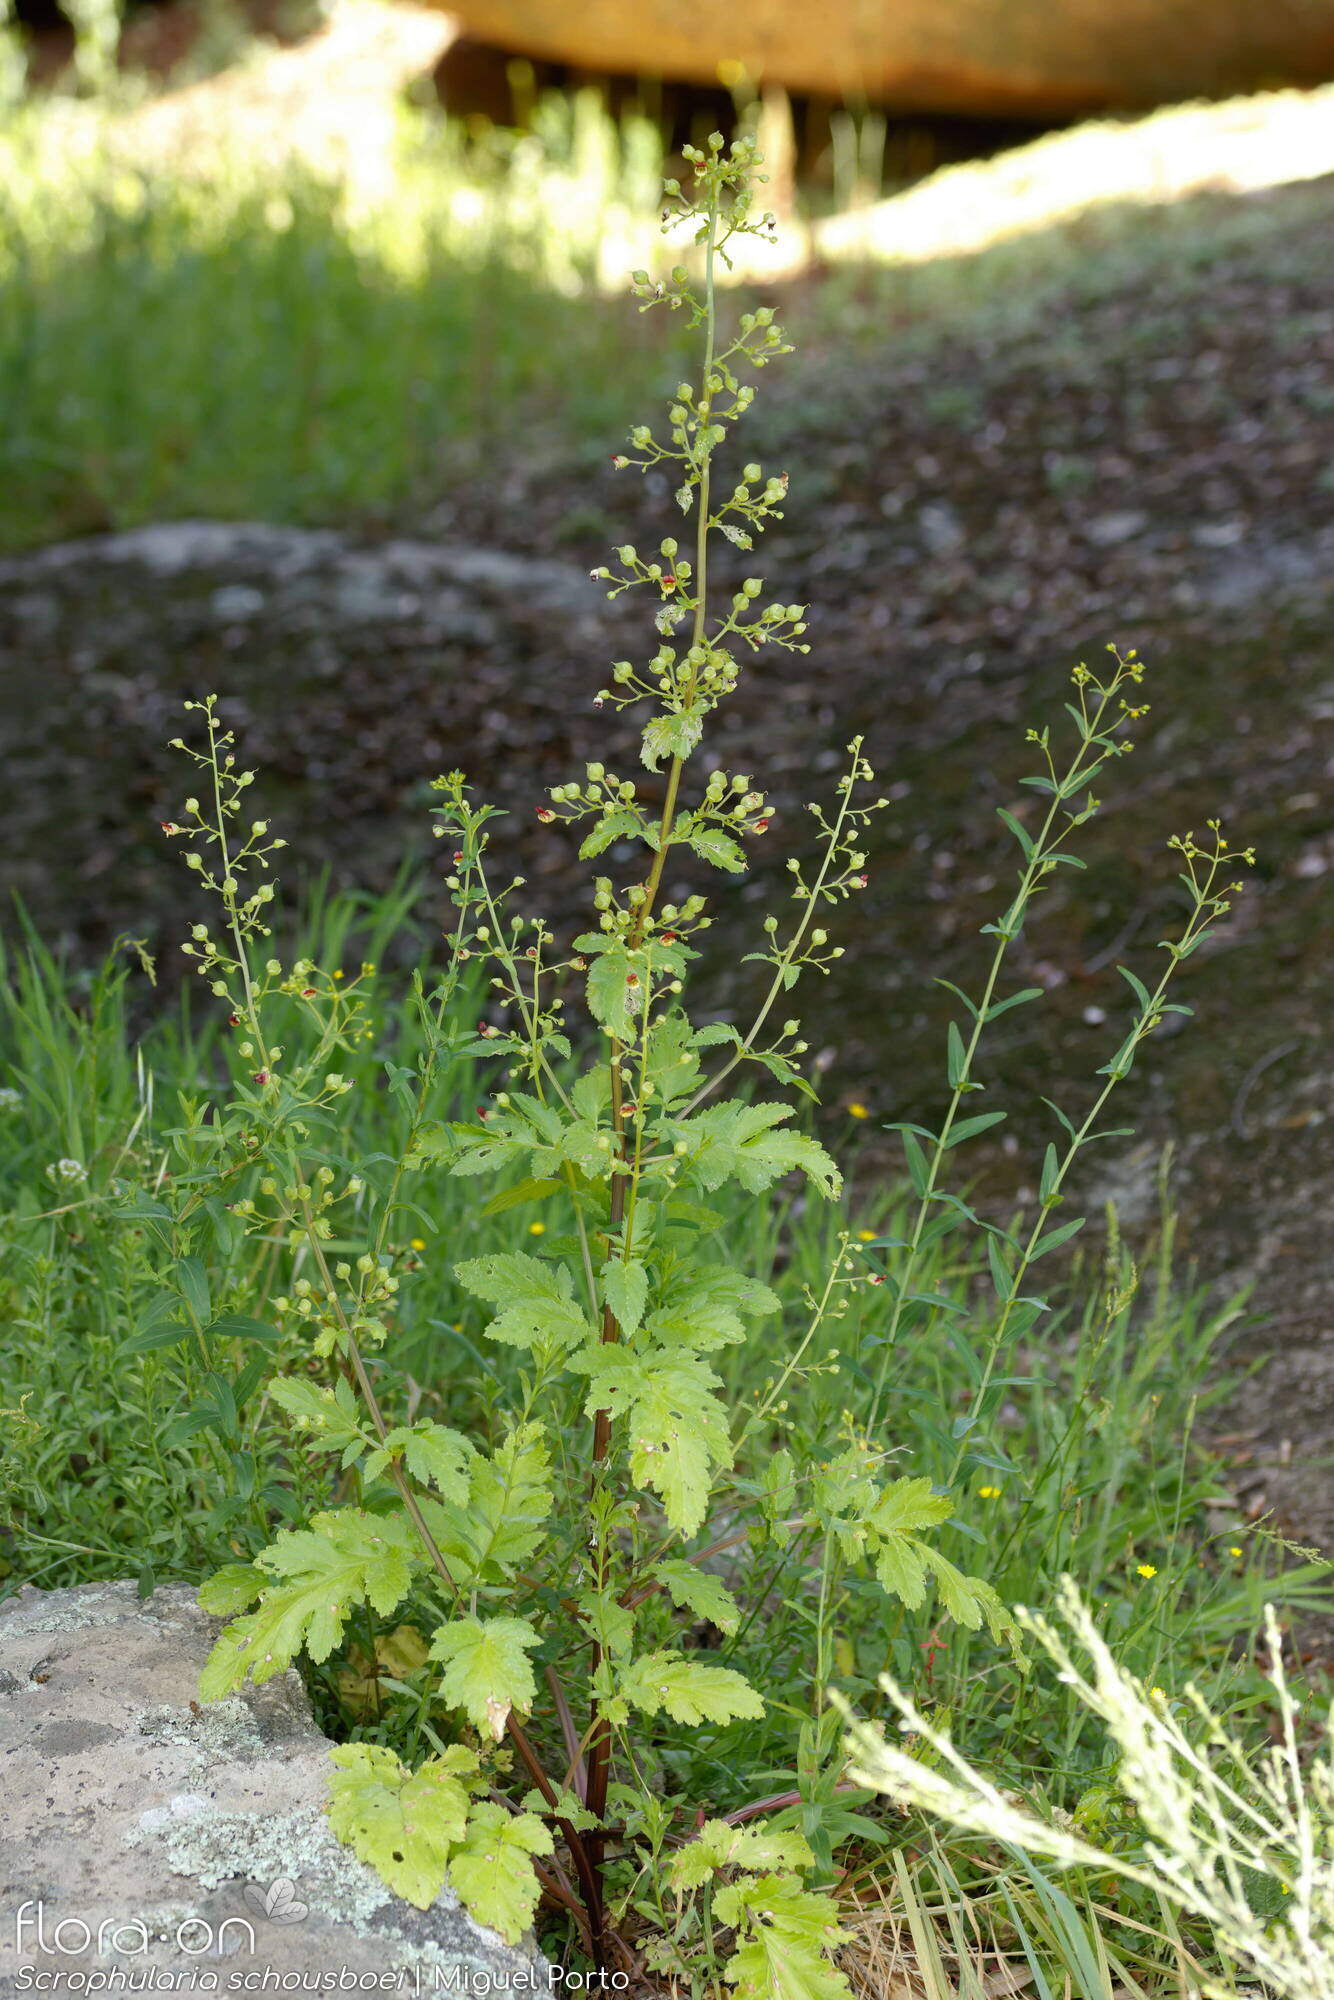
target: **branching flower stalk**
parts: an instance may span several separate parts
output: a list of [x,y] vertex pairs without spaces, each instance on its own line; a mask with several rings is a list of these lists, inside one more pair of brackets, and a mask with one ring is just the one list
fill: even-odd
[[998,1308],[972,1388],[971,1412],[955,1422],[956,1446],[945,1477],[950,1484],[959,1476],[1006,1344],[1031,1327],[1046,1309],[1046,1301],[1022,1290],[1034,1262],[1068,1242],[1085,1225],[1083,1216],[1055,1225],[1052,1214],[1064,1202],[1066,1182],[1081,1153],[1096,1140],[1126,1136],[1125,1132],[1098,1129],[1110,1096],[1131,1072],[1141,1045],[1171,1014],[1189,1015],[1192,1010],[1165,997],[1180,966],[1207,938],[1212,924],[1226,915],[1242,884],[1221,880],[1232,867],[1254,862],[1253,850],[1231,848],[1217,820],[1209,821],[1209,846],[1200,846],[1191,832],[1168,841],[1184,862],[1185,914],[1178,937],[1161,941],[1168,960],[1152,992],[1129,967],[1117,967],[1133,994],[1137,1010],[1119,1048],[1098,1073],[1107,1079],[1078,1127],[1052,1100],[1045,1100],[1067,1137],[1063,1152],[1049,1144],[1042,1164],[1036,1217],[1024,1239],[982,1219],[942,1182],[947,1153],[1005,1121],[1002,1109],[960,1117],[965,1098],[983,1089],[977,1070],[984,1032],[999,1017],[1042,996],[1033,986],[996,999],[1009,953],[1021,934],[1035,899],[1058,869],[1085,865],[1064,844],[1100,807],[1090,785],[1107,764],[1134,748],[1126,733],[1148,710],[1127,700],[1122,689],[1139,685],[1145,671],[1133,650],[1123,657],[1112,649],[1114,665],[1104,681],[1081,664],[1071,674],[1076,699],[1065,706],[1076,732],[1074,749],[1064,770],[1057,766],[1049,729],[1028,730],[1028,741],[1039,748],[1046,769],[1021,781],[1049,798],[1047,809],[1035,835],[1004,807],[997,810],[1022,852],[1017,888],[1002,915],[982,930],[997,939],[979,999],[942,980],[966,1011],[967,1029],[952,1022],[948,1033],[947,1076],[951,1094],[939,1130],[902,1124],[889,1127],[902,1135],[908,1173],[917,1201],[901,1264],[885,1277],[894,1290],[878,1373],[869,1427],[873,1432],[881,1412],[893,1350],[912,1310],[932,1320],[942,1308],[942,1300],[917,1288],[921,1257],[952,1232],[968,1225],[983,1234]]
[[[955,1617],[1005,1640],[1014,1631],[994,1590],[950,1565],[929,1538],[950,1505],[922,1479],[886,1479],[863,1443],[809,1466],[779,1448],[790,1387],[833,1362],[808,1360],[815,1338],[869,1279],[842,1233],[795,1350],[749,1407],[729,1410],[708,1356],[782,1311],[781,1299],[716,1245],[710,1196],[730,1181],[754,1197],[794,1174],[831,1199],[842,1181],[824,1148],[788,1124],[806,1082],[799,1022],[768,1028],[779,996],[842,954],[818,919],[864,887],[867,763],[856,739],[832,814],[816,806],[821,856],[810,881],[793,861],[793,921],[764,920],[768,988],[750,1029],[691,1023],[681,998],[706,899],[662,900],[669,852],[737,875],[772,815],[749,776],[714,770],[688,800],[686,767],[749,654],[806,650],[804,606],[765,601],[753,576],[716,609],[708,592],[712,537],[745,550],[780,509],[788,481],[749,463],[731,489],[719,488],[714,458],[755,393],[741,376],[789,350],[769,308],[743,314],[731,337],[720,336],[716,274],[734,237],[771,229],[752,209],[758,155],[717,136],[691,154],[694,196],[669,182],[667,223],[692,229],[704,271],[699,293],[682,265],[662,285],[636,274],[640,304],[684,311],[703,336],[700,381],[678,387],[664,441],[638,426],[620,465],[675,466],[678,506],[695,517],[692,558],[668,535],[652,561],[623,544],[605,582],[654,595],[658,648],[644,669],[619,661],[599,703],[651,702],[640,751],[658,802],[598,763],[550,793],[542,821],[584,822],[583,859],[639,842],[647,864],[625,887],[594,877],[594,926],[562,950],[545,920],[511,913],[520,878],[496,887],[486,865],[492,808],[474,805],[461,772],[436,781],[457,916],[447,974],[431,994],[416,983],[423,1046],[414,1071],[385,1064],[404,1127],[398,1152],[351,1170],[339,1123],[347,1060],[371,1032],[357,981],[268,957],[268,863],[276,845],[262,820],[238,834],[247,787],[212,700],[202,703],[212,803],[167,826],[223,909],[223,937],[197,924],[186,951],[230,1016],[237,1066],[232,1099],[198,1129],[213,1169],[167,1187],[177,1226],[203,1229],[225,1190],[227,1226],[283,1248],[293,1275],[271,1304],[278,1329],[247,1321],[244,1333],[293,1357],[265,1390],[333,1500],[211,1580],[201,1601],[229,1619],[200,1685],[208,1699],[335,1651],[354,1615],[374,1657],[376,1619],[405,1616],[432,1634],[413,1743],[427,1724],[436,1753],[409,1766],[385,1743],[353,1742],[335,1751],[331,1823],[397,1892],[425,1907],[447,1879],[478,1918],[517,1940],[544,1890],[598,1964],[633,1961],[617,1929],[646,1870],[671,1961],[776,1996],[796,1973],[816,2000],[847,2000],[834,1904],[805,1885],[817,1859],[800,1834],[765,1832],[765,1804],[729,1800],[743,1820],[683,1840],[653,1785],[659,1739],[766,1718],[765,1700],[740,1672],[686,1648],[680,1620],[707,1620],[726,1638],[765,1613],[766,1578],[787,1566],[800,1580],[817,1541],[904,1603],[920,1602],[929,1571]],[[542,1247],[454,1258],[456,1281],[488,1310],[497,1403],[474,1435],[431,1417],[395,1418],[393,1374],[377,1359],[398,1311],[398,1228],[413,1175],[502,1176],[483,1217],[553,1203],[570,1227]],[[432,1099],[445,1057],[491,1065],[475,1120],[439,1119]],[[603,1051],[580,1069],[560,988],[577,980]],[[763,1101],[718,1100],[719,1086],[749,1061],[777,1091]],[[201,1340],[243,1323],[209,1317],[198,1256],[179,1263],[181,1292],[201,1294]],[[486,1018],[458,1019],[465,980],[480,968],[491,981]],[[753,1605],[735,1597],[763,1549]],[[680,1908],[666,1914],[668,1854]],[[494,1757],[507,1742],[518,1761],[514,1777]],[[286,1055],[294,1009],[303,1047]],[[724,1966],[713,1927],[732,1934]],[[538,1666],[554,1707],[540,1711]],[[585,1456],[566,1450],[584,1424]]]
[[[420,1653],[408,1739],[348,1742],[334,1752],[330,1824],[398,1893],[425,1909],[448,1883],[479,1920],[517,1942],[545,1903],[597,1965],[639,1965],[716,1996],[721,1981],[758,2000],[851,2000],[839,1967],[833,1836],[858,1839],[823,1681],[838,1661],[833,1628],[845,1590],[981,1634],[1025,1669],[1019,1631],[992,1585],[957,1568],[938,1545],[955,1501],[849,1419],[829,1441],[802,1439],[788,1403],[839,1362],[824,1339],[877,1276],[838,1228],[828,1269],[803,1284],[804,1323],[787,1337],[784,1300],[730,1251],[714,1197],[729,1186],[751,1201],[794,1179],[833,1202],[843,1181],[825,1147],[790,1122],[811,1088],[799,1020],[772,1025],[780,997],[842,955],[822,920],[864,889],[872,772],[856,737],[832,807],[816,807],[818,862],[789,862],[791,917],[765,916],[758,951],[767,979],[751,1026],[692,1022],[682,995],[710,917],[703,894],[666,899],[679,864],[739,875],[773,813],[749,774],[714,769],[692,787],[691,760],[750,657],[807,651],[805,606],[771,600],[753,575],[719,603],[709,581],[718,535],[744,553],[782,509],[788,480],[747,462],[733,483],[718,477],[719,454],[755,396],[751,374],[790,350],[769,307],[722,331],[718,279],[735,236],[771,232],[753,208],[759,160],[752,141],[713,138],[688,154],[693,191],[668,182],[665,226],[691,230],[703,276],[634,277],[640,307],[682,311],[700,334],[700,379],[678,385],[663,436],[637,425],[617,465],[671,469],[692,553],[666,534],[651,557],[624,543],[598,575],[613,596],[638,587],[652,600],[656,645],[646,662],[616,661],[599,705],[647,704],[637,781],[593,761],[537,808],[541,822],[579,828],[583,861],[636,852],[623,881],[594,873],[590,927],[566,941],[489,870],[490,821],[457,770],[434,782],[456,916],[444,976],[414,981],[415,1054],[380,1066],[399,1136],[369,1158],[352,1135],[349,1074],[374,1039],[363,980],[270,956],[270,829],[244,810],[249,787],[212,699],[200,704],[207,745],[190,751],[213,796],[166,826],[224,913],[220,937],[196,924],[186,954],[224,1008],[235,1037],[230,1096],[190,1118],[186,1170],[163,1182],[150,1224],[170,1235],[180,1310],[202,1347],[255,1342],[239,1388],[263,1393],[292,1433],[259,1532],[200,1594],[227,1621],[200,1684],[205,1699],[338,1654],[355,1619],[374,1680],[377,1621],[402,1621]],[[984,1026],[1027,994],[997,999],[1004,954],[1093,799],[1076,806],[1135,713],[1120,693],[1140,672],[1132,657],[1102,683],[1078,670],[1077,755],[1059,777],[1043,732],[1048,815],[1036,838],[1010,822],[1025,859],[968,1039],[951,1033],[951,1107],[941,1134],[904,1133],[918,1207],[893,1320],[916,1308],[921,1254],[970,1211],[940,1186],[944,1154],[1001,1115],[961,1116]],[[418,1178],[461,1182],[479,1237],[444,1246],[486,1356],[475,1378],[440,1367],[428,1402],[396,1372],[392,1336],[413,1265],[402,1246]],[[1041,1309],[1020,1291],[1030,1264],[1065,1233],[1046,1224],[1103,1099],[1044,1171],[1041,1220],[1023,1245],[990,1231],[1000,1306],[995,1352]],[[798,1697],[770,1702],[735,1664],[744,1634],[765,1631],[779,1583],[817,1634]],[[219,1311],[207,1274],[249,1237],[288,1274],[265,1277],[265,1322]],[[821,1800],[810,1840],[786,1822],[794,1794],[734,1771],[718,1748],[741,1723],[769,1744],[762,1768],[797,1772],[802,1810]],[[1220,834],[1213,858],[1186,842],[1193,908],[1168,972],[1202,940],[1229,854]],[[712,1357],[759,1328],[780,1361],[733,1407]],[[1133,981],[1142,1011],[1108,1072],[1110,1090],[1169,1005]],[[475,1116],[460,1116],[440,1077],[469,1060],[482,1065]],[[215,1425],[231,1450],[238,1400],[214,1369]],[[720,1095],[745,1064],[761,1092]],[[698,1797],[664,1772],[707,1771]],[[514,1227],[519,1247],[483,1247]]]
[[[1063,1154],[1048,1145],[1041,1175],[1038,1212],[1011,1268],[1006,1255],[1012,1240],[994,1233],[988,1240],[993,1284],[1001,1303],[973,1401],[979,1409],[987,1393],[1018,1309],[1038,1303],[1023,1298],[1022,1289],[1034,1260],[1071,1238],[1083,1225],[1084,1217],[1052,1228],[1049,1218],[1064,1200],[1063,1186],[1081,1151],[1094,1140],[1108,1135],[1097,1130],[1111,1094],[1128,1077],[1143,1043],[1169,1014],[1189,1015],[1191,1008],[1166,1000],[1167,991],[1181,965],[1209,935],[1210,925],[1226,916],[1243,885],[1234,879],[1221,887],[1219,878],[1239,863],[1253,863],[1253,850],[1231,850],[1218,820],[1209,821],[1210,847],[1198,846],[1193,833],[1172,837],[1168,845],[1182,856],[1185,871],[1180,877],[1189,905],[1179,936],[1160,943],[1168,959],[1152,992],[1128,968],[1119,968],[1134,993],[1138,1008],[1129,1031],[1113,1056],[1097,1073],[1107,1079],[1078,1128],[1054,1104],[1052,1108],[1069,1138]],[[946,1479],[953,1483],[968,1448],[966,1432],[960,1438]]]

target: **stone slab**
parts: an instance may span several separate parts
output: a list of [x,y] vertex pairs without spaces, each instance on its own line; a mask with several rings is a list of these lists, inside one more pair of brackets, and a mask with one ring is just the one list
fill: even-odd
[[399,1900],[331,1834],[325,1819],[329,1750],[295,1671],[204,1708],[195,1700],[198,1675],[218,1629],[186,1585],[165,1586],[142,1602],[133,1582],[109,1582],[47,1592],[29,1587],[0,1608],[0,1997],[33,1992],[547,1992],[549,1970],[533,1949],[516,1950],[472,1922],[448,1889],[426,1913]]

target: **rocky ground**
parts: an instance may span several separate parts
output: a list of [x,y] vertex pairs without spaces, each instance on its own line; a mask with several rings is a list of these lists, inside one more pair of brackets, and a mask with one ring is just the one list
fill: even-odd
[[[848,738],[862,731],[888,797],[868,892],[842,919],[842,970],[805,997],[826,1066],[824,1118],[844,1142],[853,1098],[886,1120],[931,1114],[943,1097],[943,977],[970,983],[1013,860],[996,812],[1030,766],[1024,728],[1056,716],[1069,668],[1115,641],[1147,659],[1152,707],[1141,749],[1107,778],[1105,811],[1084,836],[1087,873],[1062,880],[1017,951],[1017,978],[1047,988],[1047,1003],[1004,1021],[986,1076],[1022,1147],[980,1161],[984,1193],[1021,1193],[1053,1085],[1078,1100],[1113,1045],[1125,994],[1115,963],[1150,964],[1176,908],[1168,835],[1217,815],[1260,856],[1245,898],[1187,972],[1197,1020],[1156,1045],[1126,1094],[1140,1137],[1108,1149],[1087,1192],[1116,1195],[1130,1230],[1149,1226],[1159,1149],[1171,1138],[1186,1251],[1212,1279],[1255,1281],[1240,1352],[1267,1358],[1235,1403],[1248,1502],[1316,1540],[1334,1537],[1334,1404],[1330,1001],[1334,665],[1334,271],[1313,252],[1334,211],[1334,183],[1202,203],[1197,253],[1177,261],[1073,269],[1069,287],[1027,313],[966,317],[926,338],[890,292],[864,300],[859,344],[824,342],[767,402],[750,448],[793,475],[787,518],[748,565],[812,608],[810,657],[765,665],[728,708],[718,752],[772,789],[778,814],[747,880],[724,884],[708,996],[717,1005],[745,997],[735,940],[781,883],[783,855],[807,839],[803,801],[831,787]],[[583,574],[610,541],[670,533],[675,511],[663,481],[514,459],[392,535],[178,527],[51,550],[0,568],[0,692],[7,830],[0,875],[48,936],[87,956],[124,931],[153,938],[168,965],[190,908],[188,884],[157,834],[185,781],[166,750],[183,698],[215,688],[302,867],[377,887],[409,856],[431,868],[424,782],[455,763],[512,813],[497,842],[551,916],[574,922],[581,892],[571,844],[533,818],[543,791],[592,754],[631,769],[631,728],[591,709],[608,657],[645,647],[635,600],[607,609]],[[865,1172],[888,1157],[862,1137]]]

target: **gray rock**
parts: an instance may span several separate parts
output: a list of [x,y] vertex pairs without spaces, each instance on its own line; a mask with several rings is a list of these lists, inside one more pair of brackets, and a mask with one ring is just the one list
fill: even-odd
[[[211,592],[210,609],[219,622],[250,621],[263,614],[281,619],[289,601],[308,602],[312,596],[354,622],[416,617],[434,611],[448,620],[477,599],[504,605],[516,599],[561,615],[586,615],[600,607],[602,596],[583,571],[565,563],[472,546],[398,538],[371,544],[336,531],[247,522],[181,520],[60,543],[0,564],[0,588],[89,568],[142,570],[162,579],[229,578]],[[31,599],[38,617],[45,600],[35,593]]]
[[1127,509],[1108,512],[1092,518],[1085,527],[1084,532],[1088,540],[1099,546],[1112,547],[1139,536],[1148,525],[1148,517],[1143,511]]
[[195,1699],[198,1675],[218,1629],[187,1586],[167,1586],[142,1602],[131,1581],[44,1592],[30,1587],[0,1608],[0,1996],[40,1990],[36,1973],[64,1975],[46,1990],[131,1990],[131,1972],[151,1991],[478,1991],[548,1991],[548,1969],[533,1949],[515,1950],[471,1921],[448,1889],[426,1913],[399,1901],[327,1828],[328,1744],[312,1720],[304,1689],[295,1672],[201,1709]]

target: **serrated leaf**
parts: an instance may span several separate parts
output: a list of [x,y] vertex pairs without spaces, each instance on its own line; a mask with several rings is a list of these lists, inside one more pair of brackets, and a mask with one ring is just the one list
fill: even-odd
[[472,1808],[463,1842],[449,1860],[449,1882],[475,1921],[495,1931],[511,1945],[517,1945],[533,1922],[541,1889],[532,1864],[534,1856],[552,1853],[553,1838],[541,1820],[531,1813],[511,1814],[499,1805],[484,1801]]
[[703,717],[698,711],[660,714],[652,720],[643,731],[641,747],[641,760],[649,771],[657,772],[663,758],[688,758],[702,737]]
[[732,873],[744,872],[747,865],[744,852],[736,841],[716,827],[708,826],[696,827],[687,835],[689,845],[695,853],[716,867]]
[[283,1671],[303,1649],[316,1662],[326,1659],[338,1643],[351,1609],[364,1602],[386,1617],[406,1595],[423,1554],[407,1521],[368,1514],[355,1507],[314,1515],[308,1528],[284,1532],[254,1559],[268,1580],[257,1610],[230,1623],[216,1642],[200,1678],[200,1699],[215,1700],[235,1689],[249,1676],[257,1686]]
[[343,1452],[354,1446],[358,1452],[368,1443],[355,1410],[348,1411],[332,1389],[304,1378],[279,1377],[269,1384],[268,1393],[272,1401],[287,1414],[300,1429],[311,1434],[320,1449]]
[[214,1615],[231,1616],[252,1604],[263,1589],[266,1581],[264,1574],[251,1564],[229,1564],[220,1569],[199,1586],[197,1597],[200,1608]]
[[381,1745],[358,1743],[335,1747],[330,1754],[336,1768],[330,1784],[329,1822],[332,1831],[381,1877],[390,1889],[421,1910],[432,1906],[445,1882],[451,1850],[466,1834],[469,1797],[467,1782],[477,1772],[477,1759],[463,1747],[454,1745],[410,1774],[391,1750]]
[[479,1453],[474,1460],[467,1502],[462,1504],[424,1497],[419,1504],[461,1588],[484,1576],[490,1581],[507,1577],[539,1548],[552,1504],[549,1461],[541,1425],[527,1424],[510,1433],[488,1458]]
[[741,1615],[735,1599],[718,1577],[687,1561],[672,1559],[655,1564],[652,1573],[663,1585],[673,1604],[679,1609],[688,1610],[696,1618],[707,1620],[724,1633],[735,1632]]
[[455,1275],[469,1292],[502,1309],[486,1330],[490,1338],[518,1347],[544,1346],[565,1349],[576,1345],[591,1332],[588,1320],[573,1298],[573,1283],[564,1266],[545,1263],[522,1252],[499,1252],[455,1264]]
[[933,1492],[931,1479],[924,1477],[897,1479],[883,1490],[867,1522],[880,1535],[915,1533],[939,1525],[949,1518],[952,1508],[950,1496]]
[[506,1616],[482,1620],[471,1616],[458,1618],[436,1630],[430,1656],[445,1665],[439,1692],[448,1706],[462,1709],[473,1724],[497,1742],[503,1737],[511,1708],[528,1714],[536,1693],[536,1682],[526,1653],[540,1644],[540,1634],[525,1620]]
[[469,1474],[474,1453],[471,1444],[461,1433],[424,1418],[411,1428],[400,1427],[386,1434],[382,1448],[387,1451],[400,1453],[408,1471],[418,1483],[433,1485],[446,1499],[466,1501],[470,1488]]
[[700,1665],[678,1654],[659,1650],[636,1660],[619,1684],[619,1694],[634,1707],[651,1716],[665,1711],[673,1720],[691,1727],[707,1722],[722,1724],[734,1719],[760,1719],[765,1712],[763,1699],[740,1674],[730,1669]]
[[657,1341],[702,1352],[718,1346],[737,1343],[746,1337],[743,1315],[752,1317],[780,1313],[783,1303],[770,1288],[741,1273],[721,1266],[704,1269],[690,1265],[674,1274],[661,1293],[662,1304],[649,1316],[648,1329]]
[[711,1107],[686,1125],[676,1127],[696,1142],[690,1164],[693,1176],[706,1191],[713,1191],[732,1178],[750,1193],[761,1193],[789,1171],[801,1170],[827,1198],[837,1198],[843,1179],[832,1157],[816,1141],[800,1134],[777,1132],[771,1128],[793,1116],[792,1106],[779,1104],[748,1105],[731,1101]]
[[741,1827],[721,1820],[709,1820],[670,1860],[667,1871],[673,1888],[689,1890],[703,1885],[722,1869],[735,1868],[759,1875],[771,1870],[799,1871],[811,1866],[814,1859],[806,1839],[796,1831],[772,1831],[766,1823]]
[[923,1554],[934,1575],[943,1608],[968,1630],[977,1630],[985,1622],[994,1641],[1008,1643],[1018,1664],[1027,1665],[1019,1627],[993,1586],[981,1579],[963,1574],[936,1549],[924,1546]]
[[620,838],[642,834],[643,824],[640,816],[634,809],[617,807],[605,812],[585,838],[579,849],[579,859],[585,860],[595,857]]
[[720,1922],[733,1926],[744,1940],[726,1965],[725,1976],[740,2000],[852,2000],[852,1988],[828,1955],[847,1939],[838,1926],[837,1905],[828,1897],[804,1889],[792,1875],[745,1876],[714,1894],[714,1914]]
[[626,1340],[632,1338],[641,1323],[647,1298],[648,1283],[646,1271],[641,1263],[632,1259],[627,1262],[612,1260],[603,1267],[602,1278],[604,1297]]
[[610,1034],[622,1042],[633,1039],[636,1032],[636,1013],[643,1005],[644,990],[641,982],[632,988],[627,984],[632,974],[638,979],[638,971],[625,947],[617,943],[606,948],[590,968],[586,985],[588,1006],[593,1018]]

